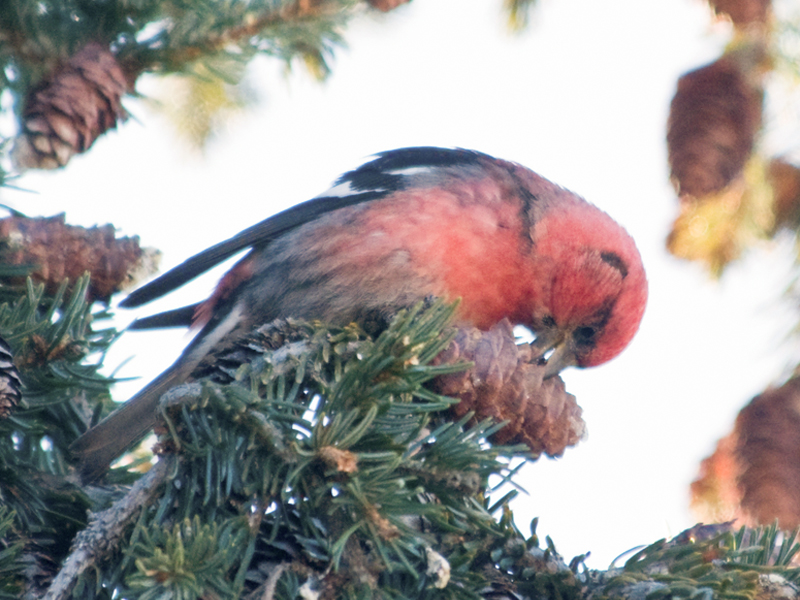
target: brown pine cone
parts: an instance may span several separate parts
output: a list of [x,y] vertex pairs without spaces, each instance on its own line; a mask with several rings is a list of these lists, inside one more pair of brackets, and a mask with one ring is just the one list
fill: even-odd
[[[156,271],[160,255],[156,250],[139,247],[138,237],[128,238],[116,238],[113,226],[109,225],[87,228],[65,224],[65,218],[63,214],[52,217],[30,218],[13,216],[0,220],[0,265],[31,265],[34,269],[31,275],[35,281],[44,282],[49,294],[55,292],[63,280],[68,278],[73,282],[87,271],[92,275],[88,296],[88,301],[99,300],[107,303],[112,294],[133,286]],[[23,282],[23,278],[6,278],[4,282],[12,285]]]
[[459,417],[474,410],[476,419],[492,418],[498,422],[508,420],[508,424],[493,436],[493,441],[502,444],[525,443],[535,455],[543,452],[549,456],[561,456],[567,447],[577,444],[585,435],[585,424],[581,417],[582,410],[577,404],[574,396],[566,392],[563,380],[558,376],[543,380],[545,365],[534,363],[530,346],[516,344],[511,323],[506,319],[486,333],[474,328],[461,328],[450,347],[437,357],[437,363],[474,362],[475,366],[467,371],[438,377],[433,383],[436,392],[461,399],[451,410]]
[[723,189],[741,172],[752,150],[756,134],[761,126],[762,90],[755,83],[763,52],[756,48],[725,56],[706,66],[686,74],[679,79],[676,93],[671,103],[667,137],[671,174],[676,190],[681,197],[703,198]]
[[735,518],[748,525],[770,525],[777,519],[781,529],[788,530],[800,526],[800,377],[795,377],[779,388],[772,388],[755,397],[737,416],[733,432],[720,442],[713,456],[703,461],[701,476],[692,484],[693,508],[704,510],[703,517]]
[[753,23],[765,23],[771,6],[771,0],[708,0],[716,14],[722,14],[727,15],[736,26],[740,27],[749,25]]
[[22,383],[17,369],[14,363],[12,351],[9,345],[0,337],[0,418],[6,418],[19,403],[22,396],[21,391]]
[[22,133],[16,140],[12,156],[19,171],[31,168],[50,169],[64,166],[74,154],[86,151],[98,137],[127,116],[120,100],[128,89],[128,82],[114,55],[105,47],[97,43],[89,43],[40,82],[28,95],[22,115],[23,119]]
[[[471,327],[460,328],[453,342],[435,359],[434,364],[475,363],[471,369],[437,377],[428,384],[434,391],[461,400],[450,409],[456,418],[474,410],[476,421],[490,417],[497,422],[510,421],[506,426],[493,435],[492,440],[499,444],[526,444],[533,454],[545,453],[549,456],[560,456],[567,447],[577,444],[585,435],[585,424],[574,396],[565,391],[563,380],[559,376],[543,380],[545,366],[536,363],[529,344],[517,345],[510,322],[506,319],[487,332]],[[221,383],[230,383],[240,365],[287,344],[291,341],[305,339],[290,321],[276,320],[261,327],[233,345],[208,357],[193,371],[192,380],[208,378]]]
[[800,378],[794,378],[779,388],[767,390],[755,398],[737,416],[734,432],[736,439],[736,457],[739,468],[738,485],[742,494],[741,507],[751,523],[770,524],[777,518],[781,529],[791,529],[800,525]]

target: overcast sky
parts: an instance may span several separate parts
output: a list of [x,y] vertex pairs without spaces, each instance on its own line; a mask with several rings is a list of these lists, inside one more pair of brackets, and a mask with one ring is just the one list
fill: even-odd
[[[695,522],[688,511],[688,488],[699,462],[731,427],[736,412],[755,394],[784,374],[792,347],[784,337],[794,318],[779,296],[790,278],[790,243],[759,250],[731,269],[720,283],[710,282],[700,267],[668,257],[663,243],[678,206],[668,180],[664,139],[668,106],[678,75],[717,57],[727,38],[725,26],[711,25],[708,9],[702,0],[539,0],[529,31],[514,37],[506,31],[499,0],[417,0],[385,16],[359,19],[347,30],[348,49],[338,52],[329,81],[319,85],[299,67],[288,76],[278,62],[257,61],[249,77],[260,98],[257,106],[228,125],[202,158],[187,151],[163,120],[135,101],[126,104],[135,117],[61,172],[28,174],[18,183],[38,194],[0,190],[0,200],[30,215],[64,213],[73,224],[113,223],[119,230],[163,251],[163,270],[275,212],[321,193],[341,172],[354,167],[375,152],[411,144],[468,147],[523,164],[602,207],[624,225],[638,242],[650,280],[650,300],[639,335],[621,357],[597,369],[565,372],[564,380],[583,408],[590,437],[557,461],[544,459],[526,467],[518,481],[530,492],[513,506],[524,532],[533,516],[540,516],[540,533],[550,535],[566,558],[591,550],[590,566],[601,568],[629,548],[675,534]],[[114,395],[123,400],[173,361],[188,339],[181,333],[132,333],[123,337],[106,361],[110,370],[132,356],[118,374],[142,379],[119,386]],[[213,287],[219,272],[140,312],[120,311],[121,324],[138,315],[200,299]],[[153,83],[142,82],[141,91],[156,91]]]

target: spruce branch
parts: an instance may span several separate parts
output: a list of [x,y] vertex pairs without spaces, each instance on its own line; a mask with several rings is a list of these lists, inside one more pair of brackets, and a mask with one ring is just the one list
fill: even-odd
[[0,505],[0,600],[12,600],[20,597],[22,590],[23,570],[24,566],[21,560],[24,544],[17,536],[10,535],[14,527],[15,515],[13,510],[6,506]]
[[[122,102],[126,94],[136,94],[136,83],[143,74],[173,75],[187,102],[176,101],[175,92],[163,104],[177,117],[176,122],[202,148],[221,120],[246,103],[245,68],[257,54],[281,60],[289,70],[298,61],[316,78],[323,79],[331,72],[331,59],[345,43],[345,28],[352,19],[369,11],[390,12],[408,0],[243,0],[196,2],[161,0],[86,2],[79,0],[52,0],[43,5],[23,0],[5,0],[0,18],[0,92],[9,90],[14,105],[2,109],[18,124],[13,150],[0,148],[0,154],[12,157],[17,172],[30,168],[52,169],[65,166],[75,154],[87,151],[102,134],[115,127],[128,116]],[[531,0],[505,0],[505,8],[514,29],[523,29]],[[0,170],[0,186],[7,175]]]
[[7,341],[2,372],[4,377],[15,368],[21,397],[13,412],[0,421],[0,505],[13,513],[13,526],[0,534],[0,553],[21,546],[25,569],[13,583],[25,597],[40,597],[56,572],[76,532],[85,526],[89,497],[69,479],[70,468],[67,447],[86,427],[94,407],[108,406],[110,379],[99,374],[104,353],[117,334],[113,329],[95,329],[95,322],[107,314],[96,310],[86,298],[90,283],[88,276],[82,276],[71,286],[65,280],[51,297],[42,285],[35,285],[29,278],[21,296],[9,286],[2,286],[3,296],[16,299],[0,304],[0,335]]
[[400,312],[382,334],[373,339],[354,326],[341,328],[284,319],[263,326],[234,347],[214,356],[194,374],[199,380],[174,388],[161,399],[157,465],[75,539],[72,552],[47,597],[108,598],[206,597],[229,598],[492,598],[608,598],[673,597],[750,599],[773,588],[794,594],[798,571],[790,562],[798,548],[794,534],[781,534],[775,527],[760,531],[701,527],[638,551],[623,567],[606,572],[587,571],[579,556],[567,566],[548,537],[542,546],[533,523],[530,536],[518,530],[508,504],[517,491],[489,500],[489,478],[511,480],[518,462],[532,457],[527,446],[503,446],[493,442],[504,425],[467,413],[453,420],[452,400],[429,389],[432,381],[479,365],[435,362],[459,334],[448,325],[455,307],[436,303]]
[[[116,550],[116,545],[124,532],[130,529],[130,525],[143,507],[149,504],[158,490],[165,482],[170,469],[171,460],[164,460],[155,465],[151,470],[135,483],[127,494],[110,508],[94,516],[87,527],[76,536],[70,555],[64,562],[61,568],[42,600],[58,600],[72,597],[73,590],[83,572],[93,567],[110,553]],[[76,593],[80,596],[82,589],[78,589]]]
[[670,541],[661,540],[639,551],[627,560],[623,569],[613,569],[599,577],[603,583],[591,597],[601,597],[600,593],[628,597],[646,592],[648,598],[757,598],[772,597],[777,588],[780,597],[797,598],[800,594],[800,570],[790,562],[800,547],[795,542],[798,532],[780,532],[777,525],[755,529],[743,527],[735,532],[730,524],[710,526],[699,526],[689,529]]
[[[483,560],[498,533],[484,494],[490,476],[504,473],[512,458],[528,449],[487,444],[485,439],[500,426],[485,421],[471,425],[471,414],[451,424],[446,412],[454,402],[423,387],[435,377],[466,368],[468,364],[430,364],[454,338],[448,324],[456,307],[436,304],[400,312],[380,337],[369,339],[357,327],[331,328],[315,323],[280,321],[264,326],[236,348],[201,368],[205,380],[176,387],[162,399],[163,424],[157,453],[178,458],[177,469],[141,517],[130,541],[121,540],[119,551],[132,558],[80,574],[81,590],[110,586],[128,597],[153,597],[162,593],[197,596],[200,589],[225,597],[237,597],[265,585],[279,597],[281,587],[264,564],[291,564],[283,571],[303,574],[302,581],[316,580],[331,593],[340,587],[360,593],[383,586],[386,579],[399,577],[401,588],[445,586],[447,555],[442,540],[459,547],[459,540],[477,530],[486,538]],[[190,577],[188,572],[210,568],[200,549],[189,568],[187,540],[181,546],[175,537],[187,521],[204,541],[198,548],[211,548],[219,531],[245,517],[251,524],[246,537],[235,544],[237,549],[252,548],[246,567],[247,577],[229,571],[223,579]],[[454,484],[456,471],[464,471],[471,485]],[[473,575],[460,571],[450,574],[453,581],[469,581]],[[231,354],[250,361],[232,369]]]
[[227,98],[202,118],[199,142],[204,143],[218,114],[239,103],[244,67],[257,53],[279,58],[289,64],[300,58],[314,75],[323,79],[330,71],[329,62],[336,49],[344,44],[342,32],[347,22],[362,10],[364,4],[355,0],[268,0],[195,3],[146,1],[134,3],[113,0],[100,6],[78,0],[49,1],[46,11],[21,0],[8,0],[0,17],[0,91],[8,89],[14,96],[14,116],[20,129],[10,154],[16,169],[64,167],[75,154],[87,151],[99,137],[127,117],[122,102],[124,95],[134,93],[137,79],[144,73],[202,76],[213,84],[205,91]]
[[[13,302],[0,304],[0,333],[11,348],[23,387],[21,404],[8,419],[0,420],[0,463],[8,465],[16,464],[23,456],[55,476],[67,473],[66,448],[85,428],[91,417],[90,401],[108,407],[110,403],[109,388],[113,380],[99,374],[104,353],[118,335],[113,328],[93,329],[94,322],[106,316],[104,312],[95,312],[86,298],[90,278],[84,275],[77,282],[67,296],[68,282],[63,282],[53,297],[46,296],[44,284],[36,286],[28,279],[25,295]],[[42,440],[47,440],[48,447],[42,448]]]

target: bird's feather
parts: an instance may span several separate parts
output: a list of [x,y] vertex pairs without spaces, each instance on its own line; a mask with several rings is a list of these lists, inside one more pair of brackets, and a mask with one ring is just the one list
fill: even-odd
[[472,164],[492,158],[481,153],[468,150],[452,150],[430,147],[414,147],[380,153],[377,158],[341,176],[329,191],[274,215],[193,256],[144,286],[132,292],[120,303],[120,307],[131,308],[148,303],[174,290],[241,251],[254,246],[260,246],[288,231],[313,220],[324,214],[349,206],[381,198],[407,187],[412,177],[447,167]]

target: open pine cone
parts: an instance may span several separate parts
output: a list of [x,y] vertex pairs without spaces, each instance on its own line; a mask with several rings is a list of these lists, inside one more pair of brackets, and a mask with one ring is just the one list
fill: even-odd
[[126,77],[113,54],[105,47],[97,43],[89,43],[41,81],[28,95],[23,112],[23,131],[16,141],[12,156],[16,167],[22,171],[30,168],[51,169],[64,166],[74,154],[86,151],[98,137],[127,116],[120,100],[129,88]]
[[[87,228],[65,224],[64,214],[52,217],[30,218],[13,216],[0,220],[0,264],[8,266],[15,265],[32,266],[31,277],[36,281],[44,283],[49,293],[55,292],[65,278],[74,282],[87,271],[92,275],[87,299],[107,302],[112,294],[133,286],[156,271],[160,255],[159,251],[140,247],[138,237],[117,238],[113,226],[109,225]],[[14,285],[25,281],[20,277],[3,277],[1,282]]]
[[11,348],[1,337],[0,340],[0,418],[7,418],[20,401],[22,396],[21,390],[22,386],[21,378],[18,371],[14,363],[14,359]]
[[[504,320],[487,332],[473,327],[459,328],[454,341],[435,359],[434,364],[475,363],[472,368],[452,374],[438,376],[428,384],[435,392],[461,400],[450,409],[456,418],[474,410],[476,421],[490,417],[497,422],[506,421],[510,422],[492,437],[492,441],[501,444],[526,444],[534,455],[544,453],[552,457],[561,456],[567,447],[573,446],[585,437],[586,428],[574,396],[566,392],[563,380],[559,376],[543,379],[545,366],[535,361],[529,344],[517,345],[510,321]],[[193,379],[208,378],[221,383],[230,383],[239,365],[253,360],[267,351],[277,349],[296,337],[298,333],[289,321],[277,320],[261,327],[239,342],[211,356],[193,372]]]
[[461,328],[449,348],[437,357],[438,363],[474,362],[474,368],[465,371],[439,377],[433,382],[436,392],[461,399],[460,403],[451,408],[457,417],[474,410],[476,419],[492,418],[497,422],[508,421],[507,425],[493,436],[493,441],[501,444],[520,443],[527,445],[534,454],[544,453],[552,457],[562,455],[565,449],[576,444],[585,437],[586,429],[581,416],[582,411],[574,396],[566,392],[564,383],[560,376],[543,379],[545,366],[535,361],[529,344],[517,345],[511,323],[506,319],[487,332],[474,328]]

